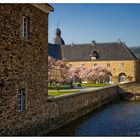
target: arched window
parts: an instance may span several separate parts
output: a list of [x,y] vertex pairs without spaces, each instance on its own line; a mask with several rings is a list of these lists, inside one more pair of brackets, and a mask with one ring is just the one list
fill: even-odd
[[125,83],[126,81],[126,74],[125,73],[121,73],[120,75],[119,73],[118,82],[121,83]]

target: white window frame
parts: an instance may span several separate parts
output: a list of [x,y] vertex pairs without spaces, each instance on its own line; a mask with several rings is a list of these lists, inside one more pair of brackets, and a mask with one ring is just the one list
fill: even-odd
[[28,31],[29,25],[29,21],[28,17],[23,16],[22,27],[22,36],[23,38],[27,38],[28,36]]
[[96,60],[96,57],[91,56],[91,60]]

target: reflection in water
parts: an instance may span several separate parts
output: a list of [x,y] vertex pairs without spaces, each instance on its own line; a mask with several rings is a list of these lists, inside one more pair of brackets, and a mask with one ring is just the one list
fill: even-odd
[[73,121],[65,126],[60,128],[57,130],[47,135],[52,136],[135,136],[139,135],[140,137],[140,102],[133,102],[117,101],[117,102],[107,105],[106,106],[99,109],[82,117],[77,119],[78,120]]

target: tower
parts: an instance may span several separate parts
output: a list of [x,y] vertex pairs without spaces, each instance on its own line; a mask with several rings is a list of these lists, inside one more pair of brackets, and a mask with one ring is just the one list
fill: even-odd
[[61,30],[57,27],[59,26],[57,26],[55,34],[55,36],[52,40],[52,44],[65,45],[65,43],[61,36]]

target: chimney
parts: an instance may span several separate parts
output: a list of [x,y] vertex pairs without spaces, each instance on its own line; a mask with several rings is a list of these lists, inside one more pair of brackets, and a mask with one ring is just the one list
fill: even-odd
[[122,43],[120,39],[118,39],[118,44],[121,44]]
[[74,43],[72,43],[71,46],[74,46]]
[[93,40],[91,44],[93,46],[97,45],[96,44],[95,40]]

